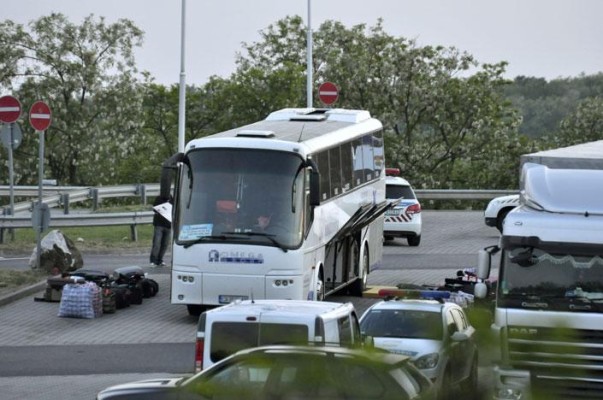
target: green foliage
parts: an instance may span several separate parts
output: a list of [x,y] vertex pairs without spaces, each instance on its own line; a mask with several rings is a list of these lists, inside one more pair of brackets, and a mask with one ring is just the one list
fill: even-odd
[[[386,34],[380,19],[374,26],[358,25],[349,28],[337,21],[325,21],[313,34],[313,99],[318,99],[318,88],[325,80],[337,83],[340,94],[336,107],[368,110],[384,124],[387,166],[399,167],[416,188],[512,189],[517,187],[519,154],[601,138],[603,74],[547,81],[541,78],[517,77],[513,82],[503,78],[507,63],[481,64],[472,56],[453,47],[418,46],[415,41]],[[149,73],[138,74],[132,50],[142,44],[143,33],[131,21],[123,19],[111,24],[90,14],[79,26],[70,22],[61,14],[52,14],[32,22],[27,27],[8,21],[0,22],[0,89],[12,91],[26,107],[41,98],[50,104],[54,120],[45,135],[45,176],[57,179],[61,185],[91,185],[158,182],[163,161],[177,151],[179,87],[155,84]],[[281,108],[306,106],[306,27],[302,18],[294,15],[275,22],[262,31],[260,42],[244,43],[236,60],[237,70],[228,77],[213,76],[202,87],[188,86],[186,92],[186,141],[230,129],[265,118],[271,112]],[[30,172],[38,162],[38,139],[26,125],[21,146],[15,152],[15,185],[35,184],[38,177]],[[1,179],[9,168],[0,169]]]
[[[0,87],[11,88],[26,108],[40,98],[49,104],[53,117],[51,125],[45,134],[45,150],[46,174],[63,184],[80,185],[95,185],[119,182],[120,163],[136,152],[138,143],[144,142],[142,135],[143,120],[141,115],[142,93],[137,82],[133,48],[141,45],[143,33],[130,20],[122,20],[108,25],[103,18],[87,17],[79,26],[69,22],[63,14],[52,14],[31,22],[28,33],[23,26],[7,21],[0,23],[0,55],[8,55],[0,63],[1,69],[5,71],[0,77]],[[38,163],[38,136],[25,131],[22,144],[15,153],[16,184],[32,184],[38,179],[30,172],[32,166]],[[27,125],[23,131],[31,129]]]
[[533,138],[539,138],[545,136],[554,136],[557,131],[562,120],[571,113],[575,112],[579,104],[587,98],[598,97],[603,97],[603,73],[590,76],[582,76],[571,78],[555,79],[547,82],[544,78],[540,78],[520,76],[515,78],[512,84],[505,88],[505,95],[520,111],[523,116],[523,122],[518,129],[520,133]]

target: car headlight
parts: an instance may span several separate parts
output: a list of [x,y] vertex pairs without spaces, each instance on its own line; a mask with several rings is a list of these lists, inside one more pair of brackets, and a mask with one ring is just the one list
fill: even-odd
[[437,353],[431,353],[426,355],[425,355],[418,358],[414,363],[418,369],[432,369],[436,367],[438,363],[439,359],[439,354]]

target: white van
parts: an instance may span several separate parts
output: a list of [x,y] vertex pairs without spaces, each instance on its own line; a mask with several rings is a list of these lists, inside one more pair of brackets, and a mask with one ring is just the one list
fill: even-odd
[[301,344],[336,345],[348,347],[357,347],[363,344],[359,326],[359,319],[352,303],[342,303],[321,301],[287,300],[243,300],[206,311],[200,315],[198,322],[195,355],[195,373],[203,370],[224,358],[242,349],[275,344]]

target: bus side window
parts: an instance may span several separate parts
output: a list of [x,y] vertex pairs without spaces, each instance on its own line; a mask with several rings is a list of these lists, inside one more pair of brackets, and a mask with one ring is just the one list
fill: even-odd
[[330,180],[329,165],[329,161],[328,152],[324,151],[317,154],[316,160],[320,174],[320,180],[321,200],[324,201],[330,198],[331,189]]
[[358,186],[365,182],[364,167],[364,163],[363,148],[361,139],[357,139],[352,143],[353,159],[353,173],[354,187]]
[[331,186],[331,196],[333,197],[338,195],[342,193],[341,174],[341,165],[340,148],[336,147],[329,150],[329,170]]
[[341,151],[340,155],[341,159],[342,187],[344,192],[348,191],[354,187],[353,166],[353,155],[351,142],[348,142],[341,145]]

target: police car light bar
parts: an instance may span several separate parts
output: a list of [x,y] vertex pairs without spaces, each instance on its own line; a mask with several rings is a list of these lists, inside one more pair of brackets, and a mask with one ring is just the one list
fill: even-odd
[[429,290],[388,289],[381,289],[377,292],[379,297],[396,297],[400,298],[421,299],[431,299],[436,300],[443,299],[447,299],[451,297],[451,293],[449,291]]
[[385,169],[386,173],[386,176],[399,176],[400,174],[400,169],[398,168],[387,168]]

